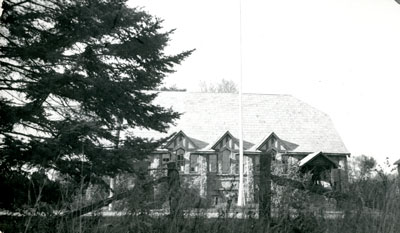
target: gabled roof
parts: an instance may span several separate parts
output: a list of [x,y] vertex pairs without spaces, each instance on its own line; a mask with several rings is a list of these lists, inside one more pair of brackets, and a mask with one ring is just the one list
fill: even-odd
[[[232,139],[233,143],[238,144],[239,144],[239,139],[233,136],[228,129],[216,142],[208,144],[211,145],[206,149],[211,149],[215,150],[216,146],[227,136],[228,136]],[[244,140],[243,141],[243,146],[244,150],[245,150],[253,146],[253,144]],[[234,149],[233,147],[232,149]]]
[[[330,118],[324,113],[289,95],[243,94],[242,98],[243,102],[243,139],[254,144],[260,143],[265,137],[273,132],[283,140],[298,145],[291,151],[308,153],[319,151],[334,153],[348,153],[346,148],[335,128]],[[202,93],[180,92],[160,92],[154,103],[167,108],[171,107],[176,111],[182,113],[180,119],[176,121],[176,124],[170,127],[167,133],[163,134],[158,132],[141,129],[134,129],[133,134],[140,137],[157,138],[168,135],[179,130],[183,131],[188,135],[209,144],[217,141],[224,133],[228,131],[233,135],[239,135],[239,99],[238,94],[224,93]],[[199,149],[204,150],[212,145]]]
[[271,134],[267,135],[250,149],[253,150],[260,150],[263,145],[269,140],[273,137],[279,140],[279,138],[273,131]]
[[[288,142],[281,139],[273,132],[269,135],[268,135],[262,139],[259,143],[255,144],[254,146],[249,149],[249,151],[261,151],[263,146],[271,140],[271,138],[275,138],[278,142],[278,148],[275,148],[279,151],[291,151],[295,149],[298,145],[293,143]],[[283,147],[284,148],[279,148],[279,147]]]
[[325,156],[320,150],[319,152],[315,152],[308,155],[299,161],[299,167],[302,167],[306,165],[315,159],[319,156],[321,156],[325,159],[329,161],[331,163],[336,167],[338,167],[338,164],[327,156]]
[[226,136],[230,136],[228,137],[232,138],[233,143],[236,143],[237,145],[238,141],[235,137],[231,136],[233,135],[228,131],[230,130],[226,131],[215,143],[209,144],[211,145],[211,149],[215,149],[215,148]]
[[[186,138],[189,142],[190,143],[197,149],[202,148],[201,146],[204,146],[204,142],[203,144],[201,142],[200,140],[192,140],[194,139],[189,137],[181,130],[179,132],[174,135],[174,137],[173,137],[168,141],[164,147],[166,148],[170,146],[178,137],[182,136]],[[197,143],[198,143],[203,145],[201,145],[197,145]],[[196,143],[195,143],[195,141],[198,142]]]

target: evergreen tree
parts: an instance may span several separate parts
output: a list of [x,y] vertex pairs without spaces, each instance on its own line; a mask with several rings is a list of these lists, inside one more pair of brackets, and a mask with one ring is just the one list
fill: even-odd
[[[151,103],[157,94],[150,91],[158,88],[164,77],[174,71],[174,67],[182,62],[193,51],[187,51],[174,55],[168,55],[163,52],[173,31],[164,31],[161,25],[162,21],[137,8],[128,8],[125,0],[4,0],[0,28],[0,188],[0,208],[16,210],[23,206],[31,206],[37,201],[48,203],[55,203],[60,199],[59,190],[62,184],[104,184],[103,177],[108,176],[112,177],[123,172],[134,173],[134,163],[159,146],[163,141],[139,138],[129,134],[129,129],[137,127],[163,132],[180,114]],[[56,174],[59,178],[54,180],[49,174]]]

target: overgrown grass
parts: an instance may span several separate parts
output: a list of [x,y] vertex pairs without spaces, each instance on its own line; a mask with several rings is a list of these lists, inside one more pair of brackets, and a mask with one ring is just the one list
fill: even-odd
[[[115,204],[116,208],[124,209],[124,213],[120,216],[101,216],[101,212],[74,218],[56,218],[52,216],[0,216],[0,229],[3,233],[18,232],[55,232],[59,233],[86,232],[94,233],[107,232],[124,233],[128,232],[147,233],[192,232],[196,233],[261,232],[278,232],[287,233],[296,232],[319,233],[363,233],[367,232],[390,233],[400,232],[400,203],[399,182],[393,179],[387,179],[383,177],[375,177],[351,184],[348,193],[355,197],[348,200],[319,200],[317,205],[315,195],[305,191],[301,191],[288,187],[280,187],[279,196],[275,197],[273,205],[273,215],[270,225],[260,221],[257,216],[257,209],[239,208],[233,206],[222,206],[213,209],[193,208],[193,206],[204,207],[193,203],[201,201],[201,199],[195,200],[191,194],[182,197],[179,205],[182,215],[168,216],[168,209],[155,213],[153,209],[155,205],[149,201],[141,191],[137,190],[128,198]],[[322,203],[335,203],[334,207]]]

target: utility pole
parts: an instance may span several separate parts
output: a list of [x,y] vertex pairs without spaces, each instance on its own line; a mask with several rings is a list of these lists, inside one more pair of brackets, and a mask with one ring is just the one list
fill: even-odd
[[3,0],[0,0],[0,18],[2,16],[3,8],[2,9]]
[[241,0],[239,0],[240,16],[240,73],[239,94],[239,178],[238,197],[238,201],[237,205],[239,206],[243,206],[245,205],[244,192],[244,183],[243,185],[244,180],[243,173],[244,165],[243,144],[243,121],[242,116],[243,118],[242,101],[242,25],[241,20],[242,22],[241,4]]

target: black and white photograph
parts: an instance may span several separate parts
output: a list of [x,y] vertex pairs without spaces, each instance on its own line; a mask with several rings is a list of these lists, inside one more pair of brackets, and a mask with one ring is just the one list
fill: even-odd
[[272,1],[235,0],[201,1],[166,0],[0,0],[0,233],[347,233],[400,233],[400,153],[397,149],[400,137],[400,0],[294,0]]

